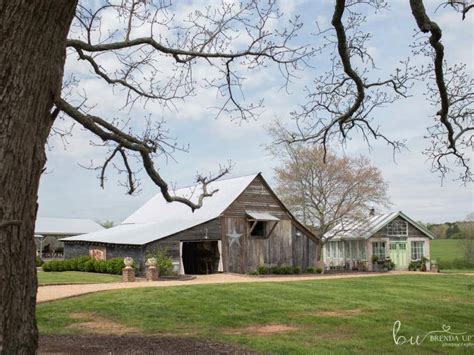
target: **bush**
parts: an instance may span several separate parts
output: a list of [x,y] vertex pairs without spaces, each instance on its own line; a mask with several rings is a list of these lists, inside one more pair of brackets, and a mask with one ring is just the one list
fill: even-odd
[[297,266],[294,266],[292,272],[293,270],[293,274],[299,274],[301,272],[301,268]]
[[307,267],[309,268],[306,268],[305,272],[308,273],[314,273],[316,272],[315,268],[311,267]]
[[256,271],[256,272],[258,275],[262,275],[269,274],[271,270],[270,271],[267,267],[263,266],[259,266]]
[[108,273],[114,274],[118,274],[118,275],[122,273],[122,269],[126,266],[125,265],[123,261],[123,258],[117,257],[119,258],[113,258],[106,261],[107,265],[106,268]]
[[39,257],[36,257],[35,259],[35,263],[36,267],[40,267],[44,264],[43,260]]
[[166,250],[158,250],[156,255],[157,261],[157,265],[159,269],[159,274],[162,275],[167,275],[172,274],[173,270],[173,267],[172,258],[168,256],[167,257]]
[[316,273],[320,274],[324,271],[323,270],[322,268],[316,268]]
[[282,275],[286,275],[293,274],[293,267],[291,266],[276,266],[271,268],[271,273],[273,274]]
[[42,266],[43,271],[56,271],[54,272],[70,271],[93,272],[100,273],[121,274],[122,270],[125,266],[122,257],[114,258],[107,260],[95,260],[87,256],[63,260],[54,260],[44,263]]
[[440,270],[445,269],[470,269],[474,268],[474,261],[472,262],[466,261],[468,260],[458,258],[450,261],[446,261],[440,260],[437,261],[437,265]]

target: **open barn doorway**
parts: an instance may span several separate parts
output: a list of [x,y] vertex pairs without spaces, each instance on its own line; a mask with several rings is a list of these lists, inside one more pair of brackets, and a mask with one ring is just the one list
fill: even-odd
[[185,274],[210,274],[218,272],[218,268],[220,255],[217,241],[201,241],[199,242],[183,242],[182,257]]

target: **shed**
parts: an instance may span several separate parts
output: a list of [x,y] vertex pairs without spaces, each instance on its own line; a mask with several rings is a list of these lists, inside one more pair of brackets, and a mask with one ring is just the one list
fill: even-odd
[[[360,269],[360,265],[366,265],[368,270],[374,270],[374,258],[378,260],[390,259],[394,264],[396,270],[407,270],[411,261],[418,261],[424,258],[430,259],[430,241],[437,237],[420,223],[414,221],[402,211],[377,215],[372,213],[368,218],[355,221],[343,221],[325,234],[324,238],[325,244],[322,250],[323,259],[326,269],[338,268],[347,269]],[[430,268],[429,261],[427,267]]]
[[35,225],[35,239],[38,254],[44,257],[48,257],[61,256],[62,254],[64,245],[59,239],[66,237],[79,235],[99,231],[105,229],[101,225],[94,221],[89,219],[56,218],[37,217]]
[[[110,229],[89,234],[61,239],[65,244],[65,257],[69,258],[84,255],[100,255],[104,258],[131,256],[142,268],[147,256],[159,249],[164,250],[172,258],[176,271],[182,274],[197,274],[219,272],[247,273],[253,271],[259,266],[298,266],[303,269],[316,266],[316,259],[319,246],[319,241],[316,236],[296,219],[278,198],[260,173],[247,176],[220,180],[210,184],[209,190],[219,189],[214,195],[204,201],[203,207],[192,212],[190,208],[183,204],[166,202],[160,193],[156,195],[117,226]],[[192,198],[198,194],[200,186],[192,186],[175,191],[176,195]]]

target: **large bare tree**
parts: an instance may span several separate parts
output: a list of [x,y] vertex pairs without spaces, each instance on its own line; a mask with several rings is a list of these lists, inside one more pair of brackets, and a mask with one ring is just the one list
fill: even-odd
[[[363,228],[373,207],[386,207],[390,204],[387,192],[388,186],[378,168],[374,167],[366,157],[356,157],[338,156],[334,153],[318,146],[308,146],[300,144],[292,144],[272,150],[276,158],[282,162],[275,170],[275,178],[277,186],[277,192],[289,209],[303,221],[305,225],[312,229],[324,244],[332,238],[338,236],[345,231],[345,227],[355,222]],[[271,129],[271,134],[277,134],[279,128],[276,126]],[[331,229],[331,236],[323,237]]]
[[[427,13],[423,0],[410,0],[407,6],[407,20],[404,26],[416,25],[418,31],[412,48],[413,56],[425,62],[424,66],[413,64],[413,60],[401,58],[399,67],[391,74],[384,78],[377,77],[376,65],[367,46],[373,34],[364,31],[367,9],[373,8],[375,17],[377,12],[388,10],[389,2],[382,0],[335,0],[330,27],[317,33],[323,43],[318,48],[321,54],[331,57],[330,69],[316,76],[313,83],[306,88],[306,102],[292,113],[293,124],[286,126],[287,134],[283,143],[302,142],[321,145],[325,149],[336,142],[344,144],[354,137],[362,137],[370,145],[372,140],[383,140],[397,152],[405,145],[403,141],[392,138],[390,133],[382,130],[378,120],[383,108],[411,95],[414,82],[421,81],[426,84],[426,90],[419,100],[426,100],[433,105],[433,124],[427,128],[428,148],[423,152],[432,163],[432,170],[442,178],[452,173],[465,184],[473,181],[472,160],[474,121],[473,113],[474,97],[474,81],[464,63],[449,64],[445,59],[445,48],[442,42],[442,29]],[[461,14],[460,21],[464,20],[474,6],[472,1],[438,1],[438,9],[453,9]]]
[[[127,175],[125,183],[130,194],[137,190],[137,175],[131,160],[138,161],[148,176],[158,187],[166,201],[184,203],[193,210],[202,207],[203,200],[217,192],[207,188],[208,184],[228,172],[226,166],[213,175],[197,175],[197,182],[201,184],[201,191],[191,199],[174,195],[155,164],[157,156],[171,154],[177,147],[154,117],[144,124],[136,125],[140,118],[134,117],[134,107],[152,101],[171,107],[194,94],[197,84],[218,92],[217,106],[221,115],[246,119],[257,116],[261,110],[261,100],[251,103],[243,101],[241,92],[244,72],[274,63],[287,80],[300,61],[309,53],[306,48],[292,45],[292,40],[302,25],[295,19],[284,22],[273,1],[260,2],[252,0],[243,3],[219,2],[217,6],[197,9],[179,20],[166,0],[133,0],[93,2],[72,0],[50,1],[0,0],[0,352],[6,354],[34,354],[37,347],[37,330],[35,320],[36,282],[34,231],[39,180],[46,163],[45,145],[50,134],[68,135],[68,131],[52,125],[60,118],[75,122],[96,136],[108,153],[99,169],[102,186],[108,168],[116,167]],[[66,57],[87,63],[94,77],[126,93],[126,99],[116,107],[128,109],[129,119],[121,121],[112,113],[106,117],[98,115],[86,96],[74,94],[81,91],[80,78],[68,75],[63,79]],[[198,84],[193,77],[193,69],[197,63],[207,65],[215,75]]]

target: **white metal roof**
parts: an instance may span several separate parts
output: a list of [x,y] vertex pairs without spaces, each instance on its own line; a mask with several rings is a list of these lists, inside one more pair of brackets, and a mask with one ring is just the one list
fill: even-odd
[[[171,235],[216,218],[245,190],[258,174],[221,180],[209,184],[208,191],[219,189],[213,196],[205,199],[202,207],[192,212],[188,206],[178,202],[168,203],[160,193],[151,198],[146,204],[133,213],[118,226],[103,231],[62,239],[66,241],[84,241],[119,244],[142,245]],[[201,191],[199,185],[176,190],[174,195],[197,199]]]
[[246,211],[246,214],[253,219],[257,220],[258,221],[279,221],[279,218],[276,217],[270,214],[271,213],[252,211]]
[[36,221],[35,228],[35,235],[69,235],[73,236],[102,230],[105,229],[101,225],[94,221],[89,219],[82,219],[60,218],[50,218],[38,217]]
[[355,221],[344,221],[338,224],[324,235],[324,239],[340,240],[343,239],[368,239],[385,226],[396,218],[401,217],[424,233],[431,239],[437,238],[434,234],[422,225],[413,220],[403,213],[402,211],[390,213],[372,216],[368,218]]

